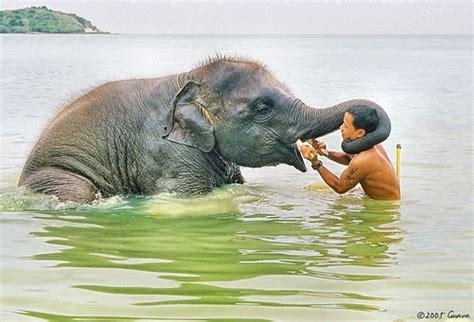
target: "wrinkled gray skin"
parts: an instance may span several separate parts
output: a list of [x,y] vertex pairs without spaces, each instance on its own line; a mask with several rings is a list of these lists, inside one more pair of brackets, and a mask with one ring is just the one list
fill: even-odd
[[104,197],[115,195],[148,195],[160,192],[174,192],[182,194],[204,193],[224,184],[244,182],[238,166],[255,167],[271,166],[283,163],[293,166],[302,172],[307,170],[294,143],[298,138],[305,139],[316,137],[335,131],[341,124],[345,111],[353,105],[367,105],[377,109],[380,119],[379,129],[358,141],[343,143],[343,149],[354,154],[386,139],[390,132],[390,122],[384,111],[375,103],[365,100],[352,100],[324,109],[313,109],[292,95],[289,89],[277,80],[261,65],[255,62],[224,57],[211,60],[190,72],[160,78],[117,81],[104,84],[66,106],[52,121],[44,131],[28,157],[18,184],[37,192],[55,195],[61,200],[85,202],[92,201],[100,195]]

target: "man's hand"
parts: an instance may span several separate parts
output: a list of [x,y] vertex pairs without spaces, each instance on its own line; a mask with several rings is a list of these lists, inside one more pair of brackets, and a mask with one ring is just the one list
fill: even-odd
[[307,141],[310,142],[319,155],[322,155],[326,157],[331,160],[344,165],[348,165],[350,163],[350,159],[346,153],[342,152],[331,151],[331,152],[327,151],[327,148],[325,143],[321,141],[315,140],[317,139],[311,139]]
[[317,151],[316,149],[309,145],[305,145],[307,144],[301,146],[300,150],[303,157],[308,160],[313,164],[315,164],[318,162]]
[[314,139],[310,141],[311,144],[314,149],[318,151],[316,152],[320,155],[328,156],[327,148],[325,143],[323,141],[319,141],[315,139]]

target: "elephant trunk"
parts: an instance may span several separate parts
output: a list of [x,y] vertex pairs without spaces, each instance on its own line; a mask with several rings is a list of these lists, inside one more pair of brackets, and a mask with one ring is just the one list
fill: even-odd
[[316,138],[334,131],[338,129],[343,122],[344,115],[350,107],[361,105],[371,107],[376,110],[379,121],[378,127],[375,131],[368,133],[363,137],[354,141],[344,140],[341,145],[344,152],[351,154],[355,154],[368,149],[377,144],[382,142],[388,138],[391,130],[391,125],[389,117],[383,109],[377,104],[371,101],[362,99],[349,100],[327,108],[312,108],[302,103],[299,108],[302,112],[299,119],[295,120],[296,126],[296,137],[305,140],[312,138]]

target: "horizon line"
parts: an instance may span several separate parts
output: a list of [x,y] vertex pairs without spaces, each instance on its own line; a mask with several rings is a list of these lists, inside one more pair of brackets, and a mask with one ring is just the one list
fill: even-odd
[[404,34],[388,33],[381,34],[375,33],[355,33],[357,34],[349,33],[296,33],[131,33],[109,32],[104,31],[102,32],[78,33],[52,33],[36,32],[14,33],[0,33],[0,35],[13,34],[17,35],[28,34],[44,34],[67,35],[119,35],[142,36],[285,36],[357,36],[393,36],[397,37],[412,36],[467,36],[473,37],[474,33],[408,33]]

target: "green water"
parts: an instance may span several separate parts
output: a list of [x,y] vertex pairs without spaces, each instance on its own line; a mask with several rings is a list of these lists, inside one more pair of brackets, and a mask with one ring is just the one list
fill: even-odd
[[[374,201],[364,197],[341,198],[320,214],[308,208],[298,216],[283,216],[307,205],[280,207],[280,215],[273,213],[246,213],[238,210],[263,201],[258,192],[242,186],[231,186],[201,198],[185,199],[164,195],[151,198],[129,199],[114,198],[98,204],[71,209],[64,208],[76,205],[55,204],[63,210],[3,214],[4,240],[16,248],[3,247],[19,261],[2,267],[3,304],[26,316],[53,320],[75,318],[121,318],[218,319],[273,320],[285,316],[294,320],[312,320],[316,317],[367,318],[371,313],[384,312],[388,297],[379,294],[373,286],[393,283],[398,277],[390,268],[396,266],[400,243],[403,239],[401,230],[397,225],[400,215],[399,203]],[[19,199],[3,200],[3,205],[29,207],[42,202],[44,206],[53,207],[54,199],[31,196],[29,206],[27,195]],[[27,310],[17,310],[21,303],[27,304]]]

